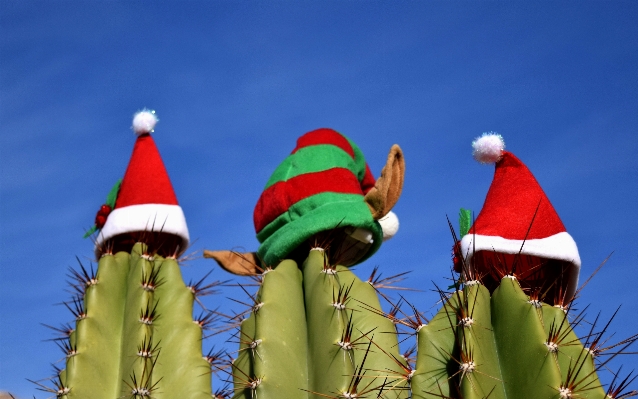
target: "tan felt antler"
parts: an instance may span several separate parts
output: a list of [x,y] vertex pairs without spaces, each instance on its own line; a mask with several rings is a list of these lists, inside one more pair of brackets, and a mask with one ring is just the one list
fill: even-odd
[[401,194],[404,180],[405,166],[403,154],[401,148],[396,144],[391,147],[386,164],[383,168],[380,176],[377,180],[374,187],[366,194],[365,200],[369,207],[374,219],[377,220],[384,216],[391,210],[398,200]]
[[204,250],[203,254],[205,258],[212,258],[224,269],[229,272],[238,275],[248,276],[261,274],[262,270],[259,266],[259,260],[256,254],[252,252],[244,253],[240,253],[233,251],[226,250],[216,251]]

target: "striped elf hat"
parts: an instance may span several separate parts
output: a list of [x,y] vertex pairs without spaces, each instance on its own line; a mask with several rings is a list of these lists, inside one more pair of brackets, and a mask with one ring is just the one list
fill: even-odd
[[[402,187],[404,168],[402,152],[397,145],[393,146],[380,179],[375,181],[360,149],[346,137],[331,129],[323,128],[306,133],[297,140],[297,144],[291,153],[276,169],[268,181],[254,209],[254,224],[258,239],[261,244],[257,252],[251,259],[269,266],[275,266],[295,249],[318,233],[342,227],[349,236],[363,244],[363,250],[350,265],[360,263],[376,252],[384,240],[394,235],[398,228],[398,220],[391,209],[399,198]],[[243,267],[232,267],[233,255],[223,251],[206,251],[204,255],[215,259],[226,269],[237,274],[252,274],[255,270],[245,261]],[[243,254],[244,261],[250,254]]]
[[157,118],[154,111],[144,110],[135,114],[132,126],[137,136],[132,155],[124,177],[111,192],[106,204],[98,211],[95,228],[99,231],[96,240],[96,254],[100,254],[105,243],[121,235],[142,232],[152,232],[169,234],[178,237],[179,254],[185,250],[189,242],[189,234],[184,215],[179,205],[167,172],[158,150],[151,135],[157,122]]
[[479,163],[495,163],[495,174],[485,200],[484,205],[469,231],[461,238],[460,249],[468,264],[472,257],[481,252],[488,254],[494,253],[516,255],[516,254],[529,255],[547,260],[561,261],[570,266],[564,279],[567,283],[566,298],[571,298],[576,290],[581,262],[576,244],[562,222],[554,208],[539,184],[528,168],[513,154],[504,150],[504,143],[501,135],[492,132],[484,134],[473,142],[473,155]]

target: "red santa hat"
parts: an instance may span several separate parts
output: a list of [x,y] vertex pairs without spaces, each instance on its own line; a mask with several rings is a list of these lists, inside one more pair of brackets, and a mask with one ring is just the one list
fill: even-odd
[[469,231],[461,240],[461,250],[468,264],[475,252],[484,251],[501,253],[530,255],[542,258],[563,261],[574,265],[567,277],[567,297],[571,298],[577,285],[581,262],[576,244],[566,229],[548,198],[528,168],[510,152],[504,150],[503,138],[496,133],[491,132],[484,134],[473,142],[473,156],[479,163],[495,163],[495,174],[484,203],[483,207]]
[[189,245],[189,234],[183,211],[179,205],[167,172],[158,150],[151,135],[158,120],[154,111],[144,109],[134,116],[132,127],[137,136],[132,155],[117,195],[113,209],[108,214],[102,227],[96,239],[96,249],[101,248],[104,243],[117,235],[136,232],[160,232],[174,235],[181,238],[180,253]]

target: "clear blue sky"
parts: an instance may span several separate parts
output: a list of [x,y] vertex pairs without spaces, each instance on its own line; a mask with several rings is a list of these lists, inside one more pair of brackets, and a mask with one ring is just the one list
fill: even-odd
[[[49,377],[51,364],[63,356],[53,343],[43,341],[53,335],[39,323],[58,325],[72,318],[60,302],[68,299],[66,269],[92,254],[92,242],[81,238],[114,182],[124,174],[135,139],[129,128],[133,112],[144,107],[156,109],[160,119],[155,136],[188,222],[195,251],[238,247],[257,249],[252,222],[252,210],[269,175],[294,146],[296,137],[317,127],[333,127],[359,144],[374,172],[379,173],[391,144],[398,143],[404,148],[407,167],[404,194],[395,209],[402,223],[398,235],[357,270],[364,277],[378,264],[385,275],[413,269],[408,285],[426,290],[409,296],[419,308],[430,313],[437,296],[428,290],[449,275],[451,239],[445,216],[455,219],[460,206],[479,211],[493,175],[493,167],[478,165],[471,157],[470,141],[485,131],[501,132],[509,149],[528,165],[546,192],[579,247],[585,278],[613,250],[614,256],[584,292],[579,307],[589,304],[588,319],[600,312],[605,320],[622,304],[619,316],[611,328],[619,339],[638,332],[636,291],[638,202],[638,4],[630,1],[501,2],[261,1],[129,1],[58,2],[2,0],[0,8],[0,387],[22,397],[46,397],[25,380]],[[204,275],[215,264],[198,258],[183,269],[187,279]],[[226,296],[242,296],[233,290],[207,301],[229,307]],[[627,371],[638,367],[638,357],[621,358]],[[228,278],[219,269],[212,278]]]

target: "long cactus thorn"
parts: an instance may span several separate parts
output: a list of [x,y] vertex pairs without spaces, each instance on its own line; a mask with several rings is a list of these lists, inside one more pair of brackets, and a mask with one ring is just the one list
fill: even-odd
[[251,355],[253,359],[260,357],[259,353],[257,350],[257,348],[262,341],[261,339],[256,339],[255,337],[251,337],[242,332],[239,333],[244,337],[239,339],[240,343],[246,346],[234,353],[244,351],[248,351]]
[[246,389],[250,390],[251,399],[256,399],[257,397],[256,391],[259,386],[262,383],[263,379],[258,377],[248,377],[248,378],[245,382],[242,387],[234,389],[236,390],[234,391],[242,391]]
[[571,360],[566,374],[564,380],[558,389],[559,395],[572,395],[570,396],[561,396],[561,398],[570,398],[580,397],[580,393],[599,388],[601,387],[600,383],[597,378],[586,382],[603,365],[597,367],[589,373],[582,375],[581,372],[583,368],[589,359],[586,351],[582,351],[577,358]]
[[606,392],[605,398],[612,399],[622,399],[631,397],[638,396],[638,391],[634,390],[630,391],[626,391],[627,387],[635,380],[637,376],[632,377],[633,371],[631,371],[621,382],[615,383],[622,369],[622,365],[618,371],[619,372],[614,373],[613,372],[614,376]]
[[164,281],[158,277],[161,270],[161,265],[157,265],[152,267],[150,273],[148,273],[144,270],[142,270],[142,276],[140,284],[143,289],[148,292],[154,292],[156,288],[162,285]]
[[213,392],[213,399],[230,399],[233,394],[233,391],[231,387],[230,389],[230,383],[226,382],[224,386],[223,387],[218,389]]
[[613,254],[613,250],[597,267],[592,273],[576,290],[573,296],[573,298],[571,298],[569,302],[573,301],[579,297],[581,292],[588,284],[593,278],[602,268],[607,262]]
[[62,325],[59,327],[55,327],[42,323],[41,322],[42,325],[59,333],[61,335],[60,336],[46,340],[48,341],[53,340],[51,341],[65,340],[69,338],[70,336],[75,330],[71,325],[67,323]]
[[57,399],[71,392],[71,388],[64,385],[61,380],[61,377],[58,375],[57,377],[51,380],[53,384],[53,388],[45,385],[38,381],[34,381],[29,379],[26,380],[38,386],[35,388],[40,391],[54,394]]
[[340,347],[341,349],[345,351],[344,354],[348,352],[350,359],[354,364],[354,359],[350,353],[355,347],[356,342],[364,336],[365,334],[361,337],[357,339],[353,340],[353,336],[354,326],[352,322],[352,314],[350,314],[350,318],[345,326],[340,338],[337,342],[336,345]]
[[337,294],[335,291],[335,287],[333,287],[333,299],[331,304],[337,311],[342,311],[346,309],[346,304],[350,298],[349,299],[349,294],[353,286],[354,281],[348,286],[339,286]]
[[226,351],[222,350],[215,352],[213,346],[204,357],[202,358],[208,362],[212,369],[215,369],[216,372],[224,368],[231,366],[231,365],[228,359],[228,355]]
[[60,377],[60,374],[64,369],[55,365],[56,364],[51,364],[51,365],[53,369],[53,377],[50,379],[54,379]]
[[67,302],[62,302],[71,312],[75,318],[76,321],[81,321],[87,317],[86,311],[84,307],[84,302],[82,298],[75,296],[72,300],[72,305]]
[[[632,354],[636,352],[625,352],[625,349],[638,340],[638,334],[633,335],[614,344],[608,345],[607,344],[611,336],[604,339],[603,338],[608,328],[620,309],[620,305],[600,332],[594,333],[593,331],[599,319],[599,314],[596,318],[593,323],[589,334],[584,346],[586,347],[583,349],[590,353],[592,357],[596,358],[604,354],[606,354],[614,356],[620,354]],[[618,347],[623,347],[617,352],[607,352]],[[592,338],[591,343],[590,338]]]
[[[234,398],[238,396],[246,389],[250,390],[250,395],[252,399],[254,399],[257,397],[256,390],[263,381],[263,377],[250,376],[243,370],[237,367],[234,361],[232,363],[232,369],[240,374],[235,375],[228,372],[227,373],[232,376],[235,381],[235,388],[232,390],[237,393],[232,397]],[[233,381],[224,381],[229,384]]]
[[81,272],[75,269],[70,267],[69,270],[70,274],[67,274],[68,277],[75,281],[75,283],[69,282],[79,295],[83,295],[85,293],[86,289],[98,283],[94,269],[92,263],[90,270],[86,269],[77,256],[76,257],[77,261],[80,266]]
[[[390,376],[385,376],[382,391],[388,384],[388,378],[392,378],[393,385],[389,387],[390,390],[403,389],[407,388],[401,385],[403,381],[409,383],[414,375],[415,371],[404,355],[399,355],[406,361],[405,363],[401,361],[394,355],[385,350],[373,340],[374,339],[366,334],[364,336],[369,340],[368,351],[370,351],[370,344],[374,345],[377,349],[395,364],[400,369],[396,371],[388,369],[384,370],[370,370],[382,373],[388,373],[389,371]],[[414,346],[412,350],[417,350]]]
[[148,337],[145,336],[142,342],[138,347],[137,356],[146,359],[151,359],[158,354],[159,350],[159,341],[154,346],[152,336]]
[[216,321],[218,321],[219,316],[215,313],[211,311],[203,312],[196,318],[192,321],[196,324],[203,330],[210,330]]
[[401,356],[408,364],[409,365],[414,365],[416,361],[416,357],[417,347],[416,345],[412,345],[412,346],[402,353]]
[[413,289],[402,287],[392,285],[402,281],[406,278],[404,276],[412,272],[410,271],[404,272],[396,274],[386,278],[381,279],[381,273],[377,274],[379,267],[375,266],[370,276],[366,282],[377,290],[384,289],[391,289],[402,290],[419,291]]
[[257,297],[256,296],[251,294],[240,284],[239,283],[240,288],[252,299],[252,305],[249,305],[236,300],[235,301],[242,304],[246,305],[246,306],[250,307],[250,311],[256,314],[263,305],[263,302],[259,301]]
[[160,317],[157,313],[157,308],[159,301],[156,301],[153,307],[151,307],[151,301],[149,300],[146,305],[145,308],[141,309],[140,314],[138,321],[143,324],[148,325],[152,325],[154,321],[155,321]]
[[56,341],[56,343],[61,350],[62,350],[65,355],[65,358],[68,359],[76,355],[77,354],[77,350],[76,345],[69,343],[71,342],[65,341]]
[[549,353],[556,355],[560,349],[561,346],[566,345],[574,344],[575,343],[565,341],[573,330],[573,327],[568,323],[566,315],[560,319],[562,320],[557,325],[556,319],[552,320],[549,329],[547,341],[544,343],[547,348]]
[[347,390],[340,393],[339,398],[353,399],[365,397],[365,395],[375,390],[376,388],[370,389],[370,385],[374,382],[373,378],[363,390],[359,390],[359,385],[363,379],[365,375],[364,367],[367,357],[370,352],[370,348],[372,344],[371,339],[366,349],[362,360],[355,372],[351,378]]
[[199,280],[196,282],[190,281],[187,287],[193,294],[196,297],[218,294],[220,292],[215,288],[226,285],[231,280],[219,281],[215,281],[211,283],[204,285],[206,278],[213,272],[211,270]]
[[541,289],[537,287],[532,289],[531,290],[529,294],[529,299],[527,302],[537,309],[543,308],[542,307],[543,303],[541,297]]
[[127,386],[129,387],[131,396],[134,399],[150,397],[157,389],[163,377],[159,378],[154,384],[151,377],[152,376],[158,357],[155,358],[150,364],[150,365],[145,362],[139,380],[134,370],[129,377],[130,381],[124,381]]

